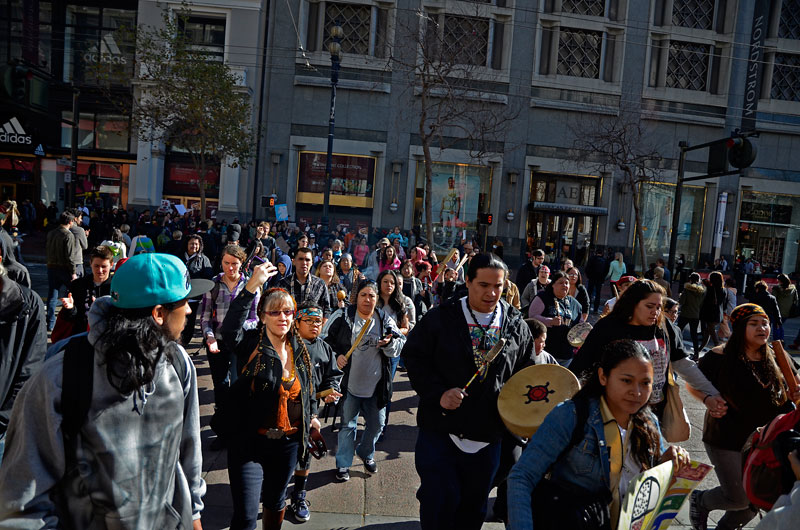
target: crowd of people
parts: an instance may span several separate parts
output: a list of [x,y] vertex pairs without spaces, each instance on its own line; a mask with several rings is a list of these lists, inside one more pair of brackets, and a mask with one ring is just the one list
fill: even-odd
[[[313,459],[326,451],[319,418],[324,406],[338,418],[335,481],[348,481],[356,455],[369,475],[377,473],[376,447],[389,431],[395,372],[404,369],[419,399],[415,456],[422,529],[481,527],[487,515],[490,490],[499,487],[493,515],[511,528],[569,528],[586,502],[596,507],[592,528],[616,528],[624,496],[636,474],[668,461],[677,469],[690,465],[689,451],[667,442],[664,427],[670,392],[678,377],[707,411],[702,440],[721,485],[690,495],[691,527],[706,530],[711,510],[725,511],[717,529],[739,528],[756,516],[742,485],[741,451],[749,434],[800,401],[800,387],[781,373],[769,338],[797,304],[797,292],[787,278],[761,298],[739,305],[735,287],[713,272],[705,282],[692,275],[673,301],[669,271],[658,263],[650,279],[631,276],[620,254],[609,260],[598,250],[581,269],[567,259],[546,265],[544,252],[535,249],[514,277],[497,253],[480,252],[476,241],[464,240],[441,258],[417,233],[336,230],[322,234],[281,223],[202,223],[189,216],[143,214],[131,220],[125,212],[69,209],[56,216],[47,233],[48,300],[46,309],[13,254],[5,228],[19,222],[14,204],[0,206],[0,399],[0,526],[9,528],[70,527],[201,528],[204,493],[197,375],[191,355],[206,355],[213,387],[212,450],[226,451],[233,511],[231,529],[256,529],[260,505],[263,529],[280,528],[287,511],[300,523],[312,517],[305,489]],[[557,363],[581,378],[581,391],[554,408],[529,440],[509,434],[496,403],[502,387],[523,368]],[[799,507],[784,499],[769,520],[775,529]],[[588,331],[580,344],[570,336],[579,324]],[[681,330],[689,324],[694,348],[685,346]],[[602,304],[601,289],[608,281],[614,295]]]

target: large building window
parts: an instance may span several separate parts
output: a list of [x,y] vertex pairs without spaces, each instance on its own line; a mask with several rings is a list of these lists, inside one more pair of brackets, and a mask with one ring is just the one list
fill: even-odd
[[[373,157],[356,155],[334,154],[331,160],[331,189],[330,204],[336,206],[344,206],[368,208],[373,207],[373,192],[377,159]],[[297,197],[297,202],[312,204],[322,204],[324,199],[327,153],[304,151],[299,153]]]
[[381,58],[388,57],[388,48],[387,37],[389,14],[389,8],[365,3],[354,3],[327,1],[309,3],[306,49],[310,51],[325,51],[330,40],[329,29],[335,25],[341,26],[344,33],[341,44],[343,54],[370,56]]
[[[651,39],[648,87],[674,89],[673,97],[678,98],[690,97],[689,102],[716,104],[717,99],[709,100],[708,95],[721,95],[726,92],[736,18],[736,11],[725,7],[731,4],[714,0],[655,0],[651,23]],[[670,38],[677,33],[681,35],[676,38]]]
[[432,190],[426,190],[425,166],[423,162],[418,162],[416,170],[416,184],[414,225],[426,225],[425,206],[425,194],[431,193],[433,229],[433,246],[436,251],[446,251],[453,247],[458,246],[466,234],[473,233],[477,230],[478,213],[489,211],[491,195],[492,168],[466,164],[444,163],[433,163]]
[[[658,258],[667,259],[669,250],[675,191],[675,185],[668,183],[643,183],[640,188],[642,200],[641,215],[645,250],[649,262],[653,262]],[[692,186],[686,185],[683,187],[677,239],[676,255],[685,255],[687,264],[696,264],[699,258],[706,198],[706,188],[702,186]],[[636,238],[633,255],[638,256],[638,238]]]
[[[95,150],[121,151],[125,152],[129,151],[129,120],[127,116],[105,113],[81,113],[78,123],[78,149]],[[72,127],[62,120],[61,139],[61,148],[71,148]],[[72,111],[62,111],[62,119],[71,122],[73,118]]]
[[64,38],[64,58],[63,81],[92,84],[96,81],[92,70],[99,63],[112,66],[113,73],[112,77],[113,83],[128,86],[133,74],[135,44],[123,29],[129,31],[136,27],[136,10],[130,10],[73,5],[68,5],[66,9],[66,22]]
[[781,272],[788,274],[800,270],[798,260],[800,256],[796,242],[800,239],[800,197],[796,196],[764,193],[744,190],[741,197],[738,232],[736,246],[738,256],[744,259],[753,259],[758,263],[762,272],[767,273]]
[[[568,82],[576,89],[596,89],[607,90],[607,83],[618,83],[621,78],[621,66],[625,26],[624,21],[628,3],[623,0],[556,0],[544,3],[544,12],[541,16],[541,44],[538,49],[537,66],[533,83],[547,85],[548,80],[563,76],[573,78]],[[557,83],[556,88],[560,89],[565,85]]]
[[52,2],[30,2],[28,6],[23,0],[0,0],[0,63],[5,63],[11,60],[20,60],[50,73],[52,66]]
[[780,53],[775,53],[770,97],[774,99],[789,101],[800,102],[800,55]]
[[558,74],[569,76],[598,79],[601,71],[601,63],[603,36],[602,32],[575,29],[561,28],[559,35],[558,60]]
[[710,30],[712,28],[714,13],[714,0],[673,0],[672,25],[696,29]]
[[678,88],[692,90],[705,91],[708,83],[710,50],[710,46],[691,42],[671,41],[669,45],[669,53],[667,65],[666,86],[670,88]]
[[800,0],[783,0],[778,27],[778,38],[800,40]]
[[189,42],[192,49],[207,56],[211,59],[220,61],[224,61],[225,45],[225,38],[226,22],[224,17],[215,17],[207,16],[191,15],[184,21],[180,21],[181,29]]

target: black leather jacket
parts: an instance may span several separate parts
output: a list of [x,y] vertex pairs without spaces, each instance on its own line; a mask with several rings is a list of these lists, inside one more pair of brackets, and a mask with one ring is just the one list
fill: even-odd
[[[275,421],[278,402],[278,386],[281,385],[282,367],[280,359],[264,333],[265,346],[261,363],[269,363],[269,368],[261,371],[255,379],[240,377],[232,390],[234,402],[232,406],[239,406],[246,410],[245,425],[257,428],[266,426]],[[240,373],[252,354],[259,346],[260,328],[243,329],[255,295],[244,288],[239,295],[233,300],[220,328],[223,343],[235,352],[237,359],[237,367]],[[303,349],[296,341],[294,335],[291,339],[296,373],[301,383],[301,399],[303,412],[302,441],[298,449],[298,458],[302,461],[307,461],[311,413],[311,375],[308,371],[302,355]]]

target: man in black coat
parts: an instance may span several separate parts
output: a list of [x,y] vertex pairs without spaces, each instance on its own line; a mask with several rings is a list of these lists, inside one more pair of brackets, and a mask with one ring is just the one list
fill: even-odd
[[47,337],[44,306],[39,295],[9,279],[3,266],[0,261],[0,352],[4,352],[0,358],[0,461],[2,458],[5,445],[5,437],[12,407],[17,395],[25,382],[37,371],[43,361],[47,347]]
[[530,281],[537,278],[539,272],[539,268],[542,264],[544,260],[544,252],[540,249],[536,249],[531,252],[531,258],[525,261],[518,271],[515,282],[521,293],[522,293]]
[[90,265],[92,274],[80,277],[72,281],[66,298],[61,298],[62,308],[66,318],[73,323],[72,334],[82,333],[88,330],[88,312],[95,300],[100,297],[110,295],[111,279],[110,275],[113,259],[113,254],[107,246],[99,246],[92,249],[90,253]]
[[587,287],[589,298],[593,308],[592,311],[596,314],[599,310],[601,291],[607,273],[608,265],[603,256],[603,250],[597,247],[594,253],[589,259],[586,266],[585,271],[587,279]]
[[[531,332],[518,311],[501,299],[508,267],[493,254],[478,254],[472,259],[467,275],[468,296],[452,299],[429,311],[410,333],[402,353],[412,386],[420,398],[417,417],[419,430],[415,453],[416,468],[422,482],[416,496],[420,502],[420,519],[423,530],[444,528],[481,529],[485,517],[489,493],[499,465],[501,442],[505,429],[497,409],[497,399],[501,388],[512,375],[528,365],[534,364],[535,354]],[[484,365],[485,355],[501,338],[507,339],[505,346],[491,365]],[[477,370],[481,373],[465,392],[463,388]]]

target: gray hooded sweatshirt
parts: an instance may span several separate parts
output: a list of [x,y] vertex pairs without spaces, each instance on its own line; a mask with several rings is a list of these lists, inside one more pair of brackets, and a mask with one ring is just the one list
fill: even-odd
[[[63,354],[56,355],[45,362],[41,370],[30,379],[19,394],[12,412],[0,476],[0,527],[5,528],[153,529],[191,528],[193,520],[199,518],[206,486],[201,476],[202,463],[196,371],[183,348],[172,341],[164,350],[182,357],[187,367],[185,381],[181,381],[170,361],[162,356],[151,384],[128,395],[122,395],[109,382],[102,354],[95,348],[92,400],[87,420],[78,435],[76,455],[69,459],[78,465],[64,478],[67,462],[61,428],[62,414],[61,398]],[[95,347],[106,325],[106,317],[111,306],[111,297],[97,299],[89,313],[89,342]]]

